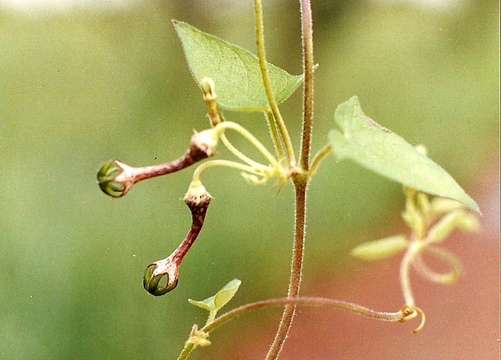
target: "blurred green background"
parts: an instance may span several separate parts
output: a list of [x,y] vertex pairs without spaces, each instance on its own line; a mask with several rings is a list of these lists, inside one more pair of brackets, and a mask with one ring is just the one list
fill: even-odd
[[[0,359],[172,359],[177,354],[193,323],[204,321],[202,312],[187,304],[187,298],[203,299],[235,276],[244,282],[234,304],[286,294],[293,213],[291,188],[249,187],[235,171],[213,170],[205,177],[206,185],[215,198],[208,214],[205,230],[184,263],[178,288],[164,297],[154,298],[144,291],[141,283],[144,266],[167,255],[182,239],[190,223],[189,213],[181,199],[188,186],[191,170],[139,185],[125,198],[115,201],[103,195],[95,184],[95,174],[102,161],[114,157],[132,165],[144,165],[172,159],[183,153],[193,130],[208,127],[201,95],[191,78],[169,19],[175,17],[254,51],[253,9],[251,1],[139,1],[126,6],[105,8],[83,7],[52,11],[48,8],[17,10],[0,6],[0,285]],[[419,2],[337,1],[314,1],[316,61],[321,65],[316,74],[316,103],[315,150],[325,143],[336,105],[353,95],[359,96],[367,114],[414,143],[426,143],[431,157],[440,163],[474,196],[482,190],[476,187],[479,174],[496,168],[498,148],[499,43],[498,1],[465,1],[450,7],[419,6]],[[311,187],[305,282],[334,275],[347,277],[355,265],[348,261],[347,252],[358,242],[386,235],[397,226],[402,199],[399,187],[350,163],[337,164],[327,161]],[[299,22],[297,2],[265,1],[269,60],[293,73],[301,73]],[[282,108],[297,145],[301,114],[300,90]],[[227,118],[241,123],[269,143],[262,115],[226,113]],[[256,316],[254,325],[263,327],[266,323]],[[230,341],[231,333],[218,338]]]

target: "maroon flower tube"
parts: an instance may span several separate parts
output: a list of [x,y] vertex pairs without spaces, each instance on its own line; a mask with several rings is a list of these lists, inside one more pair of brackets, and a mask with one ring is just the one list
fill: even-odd
[[160,296],[172,290],[177,286],[179,278],[179,270],[184,258],[196,240],[203,226],[206,214],[212,197],[205,189],[202,184],[198,184],[189,188],[184,200],[191,212],[192,218],[192,225],[181,244],[175,249],[173,253],[166,258],[155,262],[147,266],[143,280],[143,285],[146,291],[155,296]]

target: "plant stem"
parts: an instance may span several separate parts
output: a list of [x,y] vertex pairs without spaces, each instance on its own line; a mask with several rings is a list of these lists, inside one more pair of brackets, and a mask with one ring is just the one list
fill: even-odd
[[279,161],[286,158],[286,156],[282,141],[278,132],[277,125],[276,121],[271,111],[266,111],[268,112],[264,112],[265,119],[266,119],[269,131],[275,150],[277,156]]
[[416,256],[415,260],[412,265],[415,270],[424,278],[435,283],[442,284],[452,284],[457,281],[463,272],[461,263],[455,255],[440,247],[428,246],[427,252],[445,262],[450,268],[449,272],[439,273],[428,267],[428,266],[424,261],[421,255]]
[[[298,296],[301,284],[302,276],[306,216],[306,185],[294,187],[296,191],[295,214],[295,229],[294,238],[291,261],[291,268],[289,282],[288,297],[294,297]],[[295,304],[285,306],[278,329],[272,344],[269,349],[266,358],[268,360],[273,359],[277,359],[282,349],[289,331],[292,324],[295,313]]]
[[[309,176],[308,172],[309,168],[309,160],[311,145],[311,140],[313,117],[313,99],[314,95],[313,64],[314,60],[313,55],[313,38],[311,5],[309,0],[300,0],[302,25],[303,51],[303,61],[305,78],[304,83],[303,127],[302,132],[300,163],[301,167],[293,178],[295,189],[296,198],[295,207],[295,229],[289,283],[288,297],[294,297],[298,295],[301,286],[303,262],[305,237],[306,237],[306,204]],[[281,320],[272,344],[266,356],[266,360],[274,360],[278,358],[291,328],[295,313],[295,305],[289,305],[284,308]]]
[[[228,121],[225,121],[218,124],[215,128],[219,130],[225,130],[229,129],[237,132],[250,142],[272,165],[277,165],[277,160],[258,139],[242,126],[236,123]],[[257,164],[261,167],[261,164]]]
[[274,95],[268,71],[265,47],[262,0],[255,0],[256,35],[256,40],[259,64],[262,76],[263,84],[270,108],[276,122],[277,122],[278,128],[286,149],[288,159],[291,166],[295,166],[296,161],[292,144],[291,139],[275,98]]
[[243,314],[259,310],[264,308],[275,307],[286,305],[323,306],[330,306],[340,310],[348,311],[357,315],[376,320],[391,322],[401,322],[405,317],[402,311],[392,312],[381,312],[356,304],[344,301],[326,298],[318,297],[301,296],[293,298],[289,297],[269,299],[247,304],[234,309],[218,317],[213,321],[206,325],[201,330],[208,333],[213,331],[221,326]]
[[186,342],[180,354],[178,355],[177,360],[187,360],[195,349],[195,345],[194,344],[190,342]]
[[332,153],[332,148],[330,145],[326,145],[320,149],[314,156],[311,163],[310,170],[309,172],[311,176],[315,175],[318,170],[321,163],[326,157]]
[[[370,319],[388,322],[405,322],[414,318],[417,310],[404,309],[396,312],[383,312],[374,310],[361,305],[349,302],[321,297],[312,297],[302,296],[300,297],[289,297],[268,299],[246,304],[231,310],[207,323],[200,331],[207,335],[229,322],[244,314],[268,308],[289,305],[299,305],[315,307],[326,306],[332,307],[336,309],[350,312],[356,315],[362,316]],[[186,360],[197,346],[188,340],[185,344],[177,360]],[[425,313],[418,313],[423,316]]]
[[313,27],[311,5],[310,0],[300,0],[301,10],[303,49],[303,61],[304,75],[305,77],[303,85],[303,123],[302,138],[300,160],[300,164],[303,170],[309,171],[309,159],[311,148],[311,142],[313,119],[314,91],[314,67],[313,44]]
[[226,136],[227,135],[223,134],[219,137],[224,146],[235,156],[239,159],[251,166],[255,168],[260,168],[262,169],[266,167],[266,166],[260,163],[255,161],[244,154],[233,145]]
[[227,160],[211,160],[201,164],[201,165],[196,168],[193,174],[192,182],[200,182],[200,178],[203,173],[209,168],[214,167],[227,167],[236,169],[248,173],[260,176],[264,175],[261,172],[250,166],[236,162]]
[[412,290],[410,282],[410,268],[415,258],[421,251],[423,247],[422,241],[418,241],[414,240],[407,249],[402,259],[400,266],[400,277],[401,287],[405,303],[405,305],[412,307],[415,306],[415,301]]
[[[210,120],[211,126],[214,127],[224,121],[224,117],[220,113],[218,108],[217,97],[215,90],[215,83],[210,79],[206,79],[206,88],[204,92],[204,100],[206,103],[208,110],[208,116]],[[259,163],[248,157],[236,148],[230,141],[224,133],[220,137],[221,141],[231,153],[244,162],[253,167],[257,168],[261,168],[266,167]]]

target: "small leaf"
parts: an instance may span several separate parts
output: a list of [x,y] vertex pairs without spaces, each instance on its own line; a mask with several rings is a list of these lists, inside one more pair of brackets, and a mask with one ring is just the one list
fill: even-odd
[[[196,82],[200,87],[200,82],[205,76],[215,81],[216,92],[218,96],[218,103],[227,110],[240,111],[255,111],[260,112],[265,111],[269,108],[262,81],[261,74],[257,57],[247,50],[223,40],[213,35],[204,32],[184,22],[173,20],[174,27],[180,39],[191,72]],[[303,81],[303,75],[292,75],[276,66],[268,64],[270,78],[277,102],[282,102],[291,96]]]
[[241,283],[242,282],[238,279],[234,279],[225,285],[215,296],[214,302],[217,310],[221,309],[224,306],[232,299],[237,292]]
[[214,306],[213,301],[213,297],[212,297],[199,301],[197,301],[192,299],[188,299],[188,302],[193,305],[200,308],[210,312],[211,311],[213,311]]
[[397,254],[403,250],[408,246],[408,242],[406,238],[402,235],[394,236],[372,241],[362,243],[357,246],[351,251],[351,255],[357,258],[368,261],[372,261],[384,259],[393,256]]
[[333,129],[329,134],[330,141],[334,154],[338,160],[351,159],[362,166],[411,188],[434,195],[440,196],[456,200],[464,204],[473,210],[479,212],[479,208],[475,201],[469,196],[445,170],[425,155],[421,153],[401,137],[380,125],[365,115],[360,106],[358,98],[355,96],[338,106],[335,115],[335,120],[341,131]]
[[215,295],[200,301],[189,299],[189,303],[210,312],[217,312],[229,302],[234,296],[237,292],[242,282],[238,279],[234,279],[226,284],[223,288],[218,291]]

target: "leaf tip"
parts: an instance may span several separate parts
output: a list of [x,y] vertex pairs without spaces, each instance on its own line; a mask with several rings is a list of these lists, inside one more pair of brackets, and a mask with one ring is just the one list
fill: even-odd
[[468,200],[466,203],[466,204],[471,210],[475,212],[479,215],[481,216],[483,215],[481,211],[479,206],[474,199],[469,196],[468,195]]
[[346,102],[347,103],[351,105],[356,105],[360,106],[360,101],[358,96],[357,95],[353,95],[353,96],[349,98]]
[[171,21],[171,23],[175,29],[177,29],[179,25],[183,23],[183,22],[179,20],[172,18],[174,19],[169,20]]

